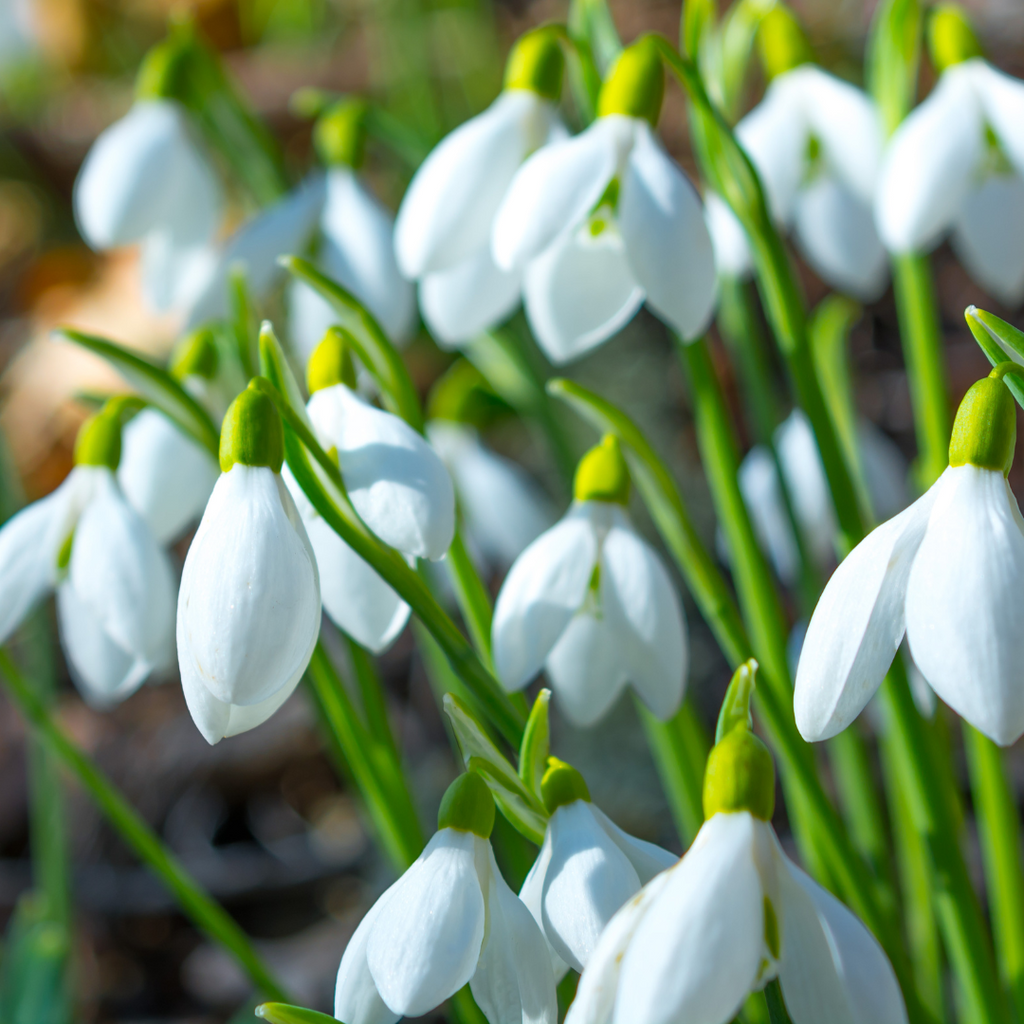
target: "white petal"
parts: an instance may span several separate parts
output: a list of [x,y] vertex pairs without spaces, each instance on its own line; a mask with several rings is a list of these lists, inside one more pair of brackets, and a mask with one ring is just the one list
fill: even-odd
[[207,240],[191,243],[180,238],[172,227],[162,227],[148,234],[143,241],[141,255],[141,270],[143,294],[152,309],[159,312],[189,308],[203,291],[216,271],[218,251]]
[[444,556],[451,543],[455,523],[454,488],[445,466],[423,437],[395,415],[369,405],[344,385],[340,384],[315,392],[306,406],[309,416],[326,447],[336,447],[348,494],[360,517],[381,540],[407,554],[436,560]]
[[695,338],[704,330],[712,313],[716,298],[714,253],[699,197],[688,179],[660,146],[645,121],[637,126],[635,142],[623,176],[618,219],[630,266],[636,279],[644,290],[649,306],[686,340]]
[[471,990],[476,1002],[489,1021],[501,1024],[557,1024],[558,1014],[554,977],[541,932],[529,911],[503,880],[488,843],[490,872],[487,896],[488,927],[477,970],[470,981]]
[[954,247],[960,260],[973,279],[1002,303],[1015,308],[1024,297],[1024,180],[1018,174],[989,176],[966,196],[957,217],[952,238]]
[[875,209],[876,223],[883,242],[892,252],[927,251],[933,247],[953,222],[970,185],[982,153],[983,134],[982,113],[971,79],[957,66],[946,71],[929,97],[908,116],[893,135],[887,147],[880,177]]
[[796,867],[779,849],[777,855],[781,910],[782,954],[779,973],[784,998],[793,1024],[903,1024],[907,1019],[904,1003],[893,969],[877,941],[849,910]]
[[715,193],[708,191],[704,198],[704,215],[712,242],[716,269],[720,275],[732,277],[745,277],[751,272],[753,264],[749,245],[744,229],[726,202]]
[[614,1016],[615,1024],[669,1024],[680,1020],[692,1024],[724,1024],[736,1014],[756,980],[764,946],[763,888],[755,856],[757,823],[747,812],[714,815],[702,828],[699,838],[677,867],[665,873],[666,882],[636,930],[623,959]]
[[366,949],[374,924],[387,898],[386,892],[374,904],[363,918],[347,944],[338,969],[335,991],[334,1014],[336,1018],[349,1024],[396,1024],[401,1015],[390,1010],[380,997],[368,968]]
[[641,885],[645,885],[659,873],[679,862],[679,857],[655,844],[638,839],[622,830],[595,805],[591,804],[591,809],[594,817],[607,834],[625,855],[637,873]]
[[208,452],[187,436],[164,415],[156,410],[147,408],[138,413],[125,427],[122,433],[122,454],[117,473],[118,482],[127,500],[145,520],[158,543],[165,544],[179,536],[190,523],[200,518],[218,477],[218,467]]
[[577,506],[559,523],[541,536],[522,553],[507,575],[495,605],[492,633],[495,666],[499,678],[508,691],[520,689],[539,672],[546,658],[583,602],[597,558],[597,540],[585,511]]
[[450,268],[428,274],[422,278],[419,288],[419,301],[424,320],[431,333],[443,347],[453,347],[471,339],[480,333],[499,325],[509,318],[519,305],[522,282],[521,271],[502,271],[494,263],[489,247],[485,246],[462,262]]
[[791,523],[784,504],[775,461],[767,446],[757,445],[751,449],[743,459],[738,472],[738,482],[759,543],[769,556],[780,580],[790,585],[796,580],[799,568],[798,553]]
[[409,186],[398,213],[394,238],[399,267],[408,278],[415,278],[458,265],[489,243],[492,222],[511,181],[527,156],[543,142],[557,118],[554,105],[528,90],[507,90],[483,113],[466,122],[443,140],[420,167]]
[[817,741],[835,736],[855,719],[882,682],[904,634],[904,601],[911,569],[922,540],[936,493],[935,485],[904,512],[875,529],[847,556],[827,583],[808,625],[796,674],[794,704],[797,726],[806,740]]
[[419,1016],[433,1009],[468,982],[476,970],[485,933],[485,903],[476,863],[476,844],[487,843],[470,833],[445,828],[436,833],[418,859],[389,890],[389,896],[369,935],[366,954],[370,972],[384,1002],[395,1012],[407,1016]]
[[644,301],[645,293],[635,279],[627,257],[625,244],[615,222],[607,221],[599,234],[594,235],[589,220],[563,235],[527,266],[524,278],[524,307],[532,330],[540,346],[553,364],[560,365],[577,358],[614,335],[633,318]]
[[835,514],[827,479],[812,427],[804,412],[797,407],[776,430],[774,438],[776,448],[786,479],[797,520],[801,526],[811,554],[820,565],[828,565],[833,558],[836,533]]
[[1019,599],[1024,583],[1024,526],[1014,497],[1001,473],[966,465],[947,469],[934,489],[938,491],[926,532],[910,574],[906,602],[907,633],[914,661],[939,697],[976,728],[1000,744],[1010,744],[1024,732],[1024,608]]
[[1024,174],[1024,82],[1001,71],[982,59],[967,62],[967,72],[971,77],[980,98],[985,117],[995,133],[1001,146],[1019,174]]
[[556,984],[566,975],[570,968],[554,949],[544,930],[543,917],[543,902],[546,874],[552,858],[552,842],[550,829],[546,829],[540,850],[524,882],[518,897],[532,916],[543,936]]
[[627,667],[628,677],[652,712],[663,721],[670,718],[678,709],[683,697],[688,658],[686,632],[681,603],[666,570],[656,553],[634,530],[625,515],[620,515],[606,536],[601,550],[601,601],[606,620],[621,646],[617,659]]
[[579,135],[544,147],[527,160],[512,181],[494,220],[492,239],[493,256],[498,267],[507,270],[521,268],[551,245],[558,235],[579,225],[595,206],[613,177],[618,173],[632,143],[636,122],[633,118],[614,115],[600,118]]
[[191,672],[222,704],[258,705],[298,681],[312,654],[320,627],[320,597],[315,558],[295,507],[279,476],[267,468],[237,464],[219,478],[185,561],[178,604],[177,643],[182,677]]
[[872,209],[850,190],[846,184],[831,174],[821,174],[799,192],[795,210],[795,231],[800,250],[818,275],[833,288],[866,302],[877,300],[885,289],[888,279],[888,255],[877,234],[874,223]]

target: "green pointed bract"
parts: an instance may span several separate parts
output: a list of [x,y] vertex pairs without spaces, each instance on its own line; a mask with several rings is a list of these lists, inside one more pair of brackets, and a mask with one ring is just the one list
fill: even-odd
[[323,338],[311,355],[307,364],[307,388],[310,394],[338,384],[343,384],[350,388],[356,388],[356,374],[351,345],[347,339],[344,331],[336,326],[328,329]]
[[752,658],[738,668],[731,681],[720,714],[715,744],[707,760],[703,789],[703,804],[705,819],[710,819],[714,814],[746,811],[762,821],[769,821],[774,811],[775,795],[775,774],[773,760],[767,747],[751,730],[750,703],[754,689],[757,664]]
[[211,381],[217,374],[219,363],[219,357],[213,330],[208,327],[200,327],[181,338],[172,351],[169,364],[169,372],[179,382],[190,376],[200,377]]
[[365,150],[365,125],[367,106],[363,100],[355,97],[344,97],[331,105],[318,117],[313,130],[313,141],[317,154],[326,167],[344,167],[357,168],[362,164]]
[[250,382],[249,386],[235,398],[226,412],[221,429],[219,456],[221,470],[226,473],[236,464],[270,468],[276,473],[280,472],[284,457],[284,438],[281,417],[272,399],[257,388]]
[[1013,398],[1002,378],[1005,371],[1004,366],[1013,367],[1017,364],[1003,364],[993,370],[990,376],[975,383],[968,391],[960,405],[954,422],[949,450],[949,463],[952,467],[971,465],[1008,474],[1012,464],[1016,438],[1016,406]]
[[459,776],[447,789],[442,799],[438,815],[438,829],[451,828],[459,831],[470,832],[484,839],[488,839],[493,829],[495,814],[494,800],[488,787],[480,775],[472,770]]
[[630,486],[629,470],[618,439],[615,435],[608,434],[579,461],[574,480],[574,497],[579,501],[600,501],[628,505]]
[[76,438],[74,454],[75,465],[92,466],[105,466],[113,471],[118,470],[121,454],[121,419],[122,403],[116,399],[108,401],[101,411],[88,418],[82,425]]
[[795,14],[786,6],[778,4],[765,14],[758,29],[758,45],[765,73],[770,80],[803,64],[815,62],[813,50]]
[[932,11],[927,24],[927,38],[930,60],[936,71],[940,73],[952,66],[973,58],[983,56],[984,52],[969,20],[960,6],[952,3],[938,4]]
[[616,114],[645,119],[653,126],[658,122],[664,93],[664,70],[661,56],[652,40],[642,38],[637,42],[623,50],[616,61],[601,89],[598,100],[598,116],[604,116]]
[[590,802],[589,790],[583,777],[575,768],[555,757],[548,757],[548,765],[541,782],[541,794],[545,807],[550,815],[559,807],[564,806],[579,800]]
[[531,91],[549,100],[556,101],[560,96],[565,65],[559,31],[550,27],[542,27],[526,33],[516,42],[508,58],[505,71],[504,88],[508,90],[518,89]]

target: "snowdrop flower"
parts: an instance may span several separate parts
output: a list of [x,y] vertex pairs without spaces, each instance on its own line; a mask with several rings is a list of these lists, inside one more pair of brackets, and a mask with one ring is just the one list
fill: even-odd
[[491,1024],[557,1024],[557,1009],[554,979],[542,936],[529,911],[507,885],[499,872],[489,841],[495,813],[493,800],[484,781],[472,771],[459,777],[447,790],[438,816],[438,830],[415,863],[373,905],[349,941],[338,971],[334,1015],[348,1024],[393,1024],[402,1017],[427,1014],[469,982],[475,1001]]
[[540,146],[567,134],[556,112],[565,62],[556,33],[540,28],[521,37],[510,54],[502,93],[487,110],[463,124],[443,140],[417,171],[399,209],[394,235],[398,265],[405,276],[419,282],[419,304],[429,330],[442,345],[454,346],[507,319],[520,303],[522,271],[498,269],[490,253],[491,225],[509,185],[523,161]]
[[524,308],[536,338],[552,361],[561,364],[578,357],[611,337],[631,320],[644,302],[685,339],[695,338],[707,325],[715,300],[715,271],[712,249],[699,198],[690,182],[661,146],[654,133],[665,85],[660,55],[650,41],[642,41],[623,51],[601,90],[598,119],[579,136],[549,144],[531,157],[515,176],[493,223],[492,250],[497,266],[507,272],[523,272]]
[[1018,305],[1024,294],[1024,83],[997,70],[980,57],[981,49],[960,11],[950,6],[937,9],[929,24],[933,62],[941,74],[933,91],[901,124],[889,142],[879,185],[875,218],[883,241],[893,253],[929,252],[950,232],[958,256],[970,275],[996,298],[1009,305]]
[[508,567],[553,521],[550,503],[520,466],[485,447],[474,428],[449,420],[435,419],[426,426],[428,439],[452,475],[469,545],[491,565]]
[[[323,272],[346,288],[374,315],[389,338],[400,346],[409,340],[415,327],[416,307],[413,287],[399,272],[394,252],[392,215],[361,182],[356,172],[362,161],[364,103],[347,98],[339,101],[320,117],[314,129],[314,141],[320,157],[329,168],[326,181],[326,198],[320,214],[317,262]],[[306,361],[328,328],[338,320],[330,304],[306,283],[294,279],[289,286],[291,338]]]
[[170,99],[150,98],[138,100],[126,116],[100,134],[83,163],[74,187],[74,211],[83,239],[96,250],[141,242],[143,287],[147,299],[156,311],[187,308],[204,286],[215,264],[212,242],[223,217],[223,196],[219,181],[182,107]]
[[629,681],[655,715],[664,720],[674,715],[683,698],[687,661],[687,642],[682,608],[666,571],[655,552],[635,531],[626,512],[630,477],[616,437],[609,435],[580,461],[574,487],[576,501],[563,519],[529,546],[513,565],[497,598],[492,631],[495,667],[499,678],[509,692],[523,688],[544,668],[568,718],[576,725],[591,726],[605,714]]
[[[824,469],[811,426],[802,410],[796,408],[775,432],[774,442],[793,506],[793,512],[812,558],[819,567],[828,567],[834,558],[837,528],[834,508]],[[740,466],[739,483],[761,545],[769,555],[780,579],[789,584],[796,580],[799,570],[797,545],[785,506],[774,459],[767,447],[758,445],[751,449]],[[882,521],[896,514],[907,505],[905,460],[896,445],[866,419],[858,424],[865,480],[875,513]]]
[[[421,436],[398,417],[369,405],[355,391],[355,370],[341,331],[331,328],[313,354],[306,370],[311,397],[306,408],[323,448],[336,453],[350,500],[364,522],[378,537],[414,562],[416,558],[441,559],[451,544],[455,529],[454,494],[451,479],[441,460]],[[285,477],[306,526],[318,562],[323,606],[334,622],[366,648],[378,653],[391,644],[407,623],[410,609],[384,580],[334,532],[315,510],[290,474]]]
[[835,735],[852,722],[878,688],[906,632],[913,659],[935,693],[973,726],[999,744],[1010,744],[1024,732],[1024,621],[1019,594],[1024,572],[1024,523],[1005,478],[1012,462],[1016,431],[1014,400],[1000,377],[1011,364],[1004,364],[970,388],[957,414],[950,446],[949,466],[930,489],[904,512],[875,529],[846,558],[829,581],[809,622],[797,672],[794,698],[797,724],[804,738],[815,742]]
[[101,708],[126,698],[152,673],[173,663],[174,580],[170,562],[141,518],[126,501],[115,478],[120,452],[120,403],[114,401],[84,424],[76,441],[75,467],[54,493],[19,512],[0,531],[0,641],[6,640],[46,592],[56,589],[60,638],[73,679],[88,702]]
[[[703,1024],[725,1024],[735,1018],[747,996],[777,978],[792,1024],[905,1024],[906,1012],[894,972],[878,942],[847,908],[812,880],[785,855],[770,823],[774,805],[774,770],[770,754],[750,729],[748,706],[755,662],[741,667],[726,699],[716,744],[708,760],[704,784],[705,822],[688,852],[676,865],[658,875],[611,919],[583,973],[565,1024],[662,1024],[667,1021],[699,1021]],[[730,712],[730,697],[739,698]]]
[[[802,35],[791,11],[777,6],[761,21],[761,38],[772,80],[761,103],[736,124],[735,134],[760,175],[771,214],[780,227],[793,231],[797,246],[814,271],[833,288],[865,301],[878,299],[888,280],[888,257],[874,226],[873,208],[883,146],[882,128],[873,103],[863,91],[812,65],[808,46],[779,45],[772,56],[772,44],[784,33]],[[727,205],[716,196],[708,199],[708,217],[720,272],[743,277],[752,268],[752,258],[743,229]]]
[[177,639],[179,667],[186,701],[197,727],[210,744],[253,728],[267,720],[293,692],[311,657],[320,628],[320,592],[316,560],[296,508],[280,476],[283,459],[283,426],[272,400],[251,385],[229,406],[220,435],[220,475],[186,557],[178,600]]
[[588,788],[580,773],[569,765],[551,757],[541,783],[542,798],[551,816],[539,854],[519,894],[542,930],[550,946],[557,979],[571,967],[582,972],[603,931],[615,912],[661,871],[675,864],[679,858],[655,845],[632,837],[619,828],[591,802]]

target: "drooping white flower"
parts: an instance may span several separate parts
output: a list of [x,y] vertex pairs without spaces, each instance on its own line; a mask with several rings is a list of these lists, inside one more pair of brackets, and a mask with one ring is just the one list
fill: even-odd
[[83,236],[91,247],[100,250],[138,242],[142,244],[143,287],[148,300],[157,311],[187,308],[204,287],[214,265],[212,244],[223,215],[223,195],[218,179],[192,128],[183,107],[168,99],[148,99],[137,102],[126,116],[100,134],[83,163],[74,188],[75,216]]
[[550,503],[520,466],[486,448],[473,428],[449,420],[433,420],[428,424],[427,435],[432,446],[443,460],[452,475],[469,545],[491,564],[504,567],[510,565],[553,521]]
[[83,425],[76,448],[76,466],[55,492],[18,513],[0,531],[0,640],[6,640],[45,593],[56,588],[60,638],[72,677],[87,701],[101,707],[126,698],[153,672],[168,667],[173,660],[174,581],[170,562],[145,523],[124,498],[115,478],[120,444],[119,410],[109,407]]
[[486,111],[464,123],[439,144],[417,171],[399,209],[395,230],[395,245],[399,268],[406,277],[419,281],[419,300],[425,323],[440,343],[454,346],[507,319],[519,304],[522,280],[521,270],[499,270],[490,254],[491,225],[512,179],[528,156],[551,140],[566,135],[556,109],[563,74],[559,40],[543,28],[522,37],[510,56],[504,91]]
[[679,707],[685,686],[687,643],[682,607],[660,558],[634,530],[624,506],[628,496],[629,474],[616,439],[610,436],[582,460],[576,476],[576,501],[564,518],[530,545],[512,566],[496,602],[492,633],[495,665],[498,677],[509,691],[520,689],[544,668],[568,718],[578,725],[591,725],[601,718],[629,682],[657,717],[667,720]]
[[834,736],[852,722],[878,688],[906,632],[914,662],[936,694],[966,720],[997,743],[1008,744],[1024,733],[1024,611],[1017,596],[1024,581],[1024,522],[1006,480],[1015,438],[1013,400],[1002,381],[991,377],[972,386],[958,412],[948,468],[921,498],[899,515],[875,529],[844,560],[826,586],[808,627],[796,676],[795,705],[797,726],[808,741]]
[[715,273],[713,253],[699,197],[688,179],[662,148],[652,129],[660,109],[663,80],[660,54],[646,41],[625,49],[603,88],[599,109],[602,116],[577,137],[551,143],[532,156],[516,174],[493,223],[492,252],[499,269],[523,272],[525,312],[539,343],[554,363],[566,363],[607,340],[631,320],[644,302],[686,340],[697,336],[705,327],[715,302]]
[[177,632],[178,660],[186,702],[198,728],[210,744],[260,725],[281,706],[297,685],[311,657],[320,629],[320,593],[316,559],[298,513],[280,475],[283,456],[283,429],[275,407],[267,397],[251,386],[233,402],[225,417],[221,441],[221,475],[216,484],[186,558],[178,601]]
[[[835,513],[824,469],[811,426],[802,410],[795,409],[776,431],[774,441],[793,505],[793,511],[810,555],[819,567],[828,567],[834,559],[837,530]],[[798,576],[799,566],[796,542],[785,506],[774,459],[766,447],[757,445],[747,454],[740,466],[739,483],[759,540],[771,559],[779,578],[791,584]],[[888,519],[907,505],[906,463],[896,445],[866,419],[859,422],[859,435],[865,480],[875,513],[880,520]]]
[[650,843],[632,837],[617,826],[591,802],[584,778],[570,766],[551,757],[542,782],[542,794],[551,815],[538,856],[519,894],[542,930],[550,946],[556,978],[561,978],[570,967],[582,972],[603,931],[617,910],[662,870],[676,864],[678,857]]
[[[872,100],[860,90],[811,64],[802,64],[773,78],[761,103],[736,124],[735,133],[761,177],[772,216],[782,228],[793,231],[796,244],[812,268],[832,287],[866,301],[877,299],[888,282],[888,257],[874,226],[873,207],[882,153],[882,130]],[[751,271],[752,258],[743,229],[728,206],[718,196],[708,197],[708,221],[714,241],[716,262],[721,272],[739,277]]]
[[334,1015],[348,1024],[393,1024],[403,1016],[419,1016],[428,1013],[468,983],[475,1000],[490,1024],[557,1024],[554,978],[543,937],[526,907],[509,888],[498,870],[489,840],[494,818],[494,802],[481,778],[471,772],[460,777],[447,791],[439,816],[439,828],[417,861],[375,903],[350,939],[338,971]]

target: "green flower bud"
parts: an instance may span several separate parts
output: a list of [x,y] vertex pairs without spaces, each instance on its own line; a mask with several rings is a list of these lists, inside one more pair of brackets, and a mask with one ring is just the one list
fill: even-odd
[[200,377],[207,380],[211,380],[216,377],[219,364],[219,356],[213,331],[208,327],[201,327],[181,338],[172,351],[169,364],[169,371],[176,380],[180,381],[190,376]]
[[591,449],[579,462],[574,479],[574,495],[577,501],[597,500],[627,505],[629,500],[630,480],[629,471],[618,439],[615,435],[607,434],[598,445]]
[[775,797],[775,777],[773,760],[766,746],[751,730],[750,703],[754,688],[757,663],[752,659],[739,667],[734,675],[724,700],[716,734],[716,743],[707,760],[703,789],[703,807],[706,820],[718,813],[747,811],[760,820],[769,821],[774,811]]
[[284,445],[283,426],[280,415],[272,399],[250,382],[249,386],[233,400],[225,415],[221,430],[219,457],[221,470],[226,473],[237,463],[249,466],[267,467],[279,474],[284,460]]
[[575,768],[555,757],[548,757],[547,766],[541,781],[541,797],[550,815],[559,807],[581,800],[590,802],[589,790],[583,777]]
[[1002,379],[1003,372],[997,367],[989,376],[977,382],[969,389],[960,405],[954,422],[949,450],[949,464],[954,467],[968,464],[1008,474],[1012,464],[1016,439],[1016,407],[1013,397]]
[[565,62],[558,31],[550,27],[542,27],[528,32],[521,36],[511,50],[506,64],[504,86],[507,90],[516,89],[529,90],[548,100],[557,101],[561,91]]
[[930,59],[935,70],[940,73],[949,67],[975,57],[983,56],[984,51],[967,17],[959,5],[952,3],[943,3],[934,7],[927,25],[927,39]]
[[324,336],[311,355],[307,364],[307,387],[310,394],[341,383],[352,389],[356,387],[356,372],[351,351],[351,346],[343,329],[332,327],[326,331]]
[[664,72],[661,56],[652,40],[643,38],[622,51],[612,68],[601,89],[598,100],[598,116],[619,114],[648,120],[652,126],[657,124],[664,94]]
[[320,159],[326,167],[343,166],[357,169],[363,162],[365,146],[365,122],[367,110],[366,103],[359,98],[345,97],[330,105],[317,119],[313,131],[313,144]]
[[764,69],[767,77],[772,79],[803,64],[814,62],[813,50],[795,14],[786,6],[778,4],[765,14],[761,21],[758,32],[758,44]]
[[74,453],[74,461],[76,465],[94,466],[105,466],[115,472],[118,468],[121,455],[121,413],[122,405],[119,401],[110,400],[101,411],[89,417],[82,425],[76,437]]
[[495,817],[495,804],[489,789],[479,774],[469,771],[459,776],[448,788],[442,799],[438,815],[438,829],[451,828],[461,831],[470,832],[484,839],[488,839],[492,833]]

